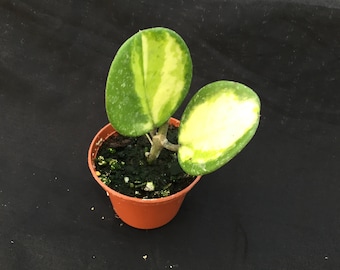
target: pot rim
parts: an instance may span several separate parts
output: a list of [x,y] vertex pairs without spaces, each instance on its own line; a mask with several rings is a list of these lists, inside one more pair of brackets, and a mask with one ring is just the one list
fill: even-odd
[[[197,176],[193,182],[185,188],[174,194],[165,197],[157,198],[146,199],[133,197],[120,193],[117,191],[104,184],[96,174],[94,159],[97,153],[99,148],[106,139],[113,134],[118,133],[110,123],[108,123],[97,132],[90,145],[88,152],[88,165],[92,175],[94,178],[107,193],[111,193],[120,198],[138,203],[150,204],[155,203],[164,203],[182,196],[188,193],[197,183],[201,179],[201,175]],[[170,122],[175,125],[179,125],[180,121],[174,118],[170,118]],[[107,129],[113,129],[109,133]]]

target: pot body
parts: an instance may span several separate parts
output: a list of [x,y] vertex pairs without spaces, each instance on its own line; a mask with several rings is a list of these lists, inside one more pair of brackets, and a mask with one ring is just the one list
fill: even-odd
[[[115,212],[123,222],[131,226],[140,229],[152,229],[160,227],[168,223],[175,217],[178,212],[187,193],[193,188],[196,183],[200,180],[201,176],[198,176],[191,184],[181,191],[166,197],[154,199],[143,199],[127,196],[112,189],[103,183],[97,175],[94,160],[100,147],[104,141],[117,131],[113,128],[111,124],[106,124],[96,135],[92,141],[88,153],[88,166],[94,178],[98,183],[106,192],[109,197]],[[170,118],[170,124],[178,127],[180,123],[178,119]]]

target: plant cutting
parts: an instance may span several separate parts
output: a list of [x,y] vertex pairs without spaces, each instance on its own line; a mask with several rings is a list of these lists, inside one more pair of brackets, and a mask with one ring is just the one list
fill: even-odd
[[[217,170],[238,154],[248,143],[254,135],[259,124],[260,112],[260,101],[256,93],[245,85],[237,82],[223,80],[210,83],[198,90],[186,107],[180,120],[171,117],[185,99],[190,87],[192,76],[192,62],[189,50],[183,39],[175,31],[161,27],[157,27],[139,31],[124,42],[115,55],[108,73],[105,96],[106,112],[110,123],[101,130],[92,141],[88,154],[88,163],[93,176],[107,193],[118,216],[126,223],[136,228],[149,229],[162,226],[171,220],[177,213],[186,194],[199,180],[201,176]],[[129,155],[129,151],[134,153],[137,159]]]

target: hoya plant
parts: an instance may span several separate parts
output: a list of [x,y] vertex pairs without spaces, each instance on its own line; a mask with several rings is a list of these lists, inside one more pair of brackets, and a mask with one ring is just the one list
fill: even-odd
[[146,154],[146,158],[150,164],[155,161],[164,148],[173,151],[178,151],[178,161],[183,170],[188,174],[195,176],[209,173],[217,169],[226,163],[242,150],[254,135],[259,123],[260,101],[256,93],[248,87],[240,83],[231,81],[218,81],[210,83],[197,91],[184,110],[178,132],[178,144],[170,143],[167,138],[168,121],[184,100],[189,90],[192,77],[192,62],[189,50],[183,39],[175,32],[167,28],[157,27],[139,31],[123,43],[113,60],[108,75],[106,87],[106,109],[109,120],[113,127],[121,134],[125,136],[135,137],[145,135],[151,140],[150,149]]

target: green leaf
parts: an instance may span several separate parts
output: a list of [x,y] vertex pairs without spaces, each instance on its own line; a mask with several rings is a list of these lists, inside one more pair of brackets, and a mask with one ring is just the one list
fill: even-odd
[[257,95],[248,87],[240,83],[228,81],[219,81],[207,85],[198,91],[188,105],[183,114],[179,131],[179,142],[180,146],[178,156],[180,165],[188,174],[195,175],[201,175],[209,173],[219,168],[230,160],[238,153],[242,150],[254,135],[259,123],[260,111],[260,101]]
[[128,39],[119,49],[111,65],[107,79],[106,90],[106,109],[109,120],[116,130],[120,133],[127,136],[139,136],[145,134],[155,128],[159,127],[167,121],[180,105],[188,92],[192,76],[192,64],[189,50],[181,37],[175,32],[166,28],[157,27],[140,31]]

